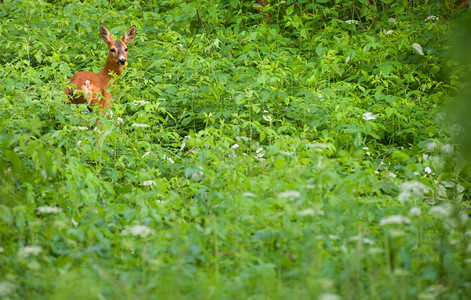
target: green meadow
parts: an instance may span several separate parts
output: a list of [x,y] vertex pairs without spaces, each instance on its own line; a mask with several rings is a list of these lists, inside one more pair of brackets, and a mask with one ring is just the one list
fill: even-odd
[[[471,299],[471,267],[470,70],[471,26],[468,8],[458,5],[458,1],[322,0],[250,1],[228,0],[104,1],[28,1],[4,0],[0,5],[0,295],[0,299],[392,299]],[[103,23],[118,40],[131,25],[137,25],[136,37],[128,46],[128,64],[112,90],[113,107],[105,112],[85,104],[68,106],[64,91],[74,73],[86,70],[98,73],[104,66],[109,49],[100,37],[99,24]]]

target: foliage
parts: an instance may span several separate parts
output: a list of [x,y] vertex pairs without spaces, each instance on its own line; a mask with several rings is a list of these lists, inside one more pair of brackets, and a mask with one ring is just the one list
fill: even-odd
[[[8,299],[35,298],[195,298],[420,299],[465,299],[471,295],[470,227],[469,214],[470,168],[462,153],[467,147],[454,142],[449,131],[457,130],[452,117],[443,108],[465,81],[470,64],[460,63],[451,48],[450,33],[455,30],[453,20],[469,13],[457,9],[452,1],[268,1],[266,7],[251,1],[99,1],[7,1],[0,5],[1,26],[0,87],[0,296]],[[106,49],[98,34],[98,24],[103,22],[117,39],[133,23],[139,28],[134,42],[129,45],[129,64],[113,92],[113,111],[103,115],[84,106],[65,105],[64,89],[73,73],[82,70],[99,71],[105,63]],[[263,24],[268,15],[272,24]]]

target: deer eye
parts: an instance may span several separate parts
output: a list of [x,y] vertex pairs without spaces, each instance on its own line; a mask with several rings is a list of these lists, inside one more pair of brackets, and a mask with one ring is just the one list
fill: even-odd
[[127,50],[129,49],[125,48],[125,52],[129,51]]
[[110,49],[110,52],[114,53],[115,51],[116,53],[115,49]]

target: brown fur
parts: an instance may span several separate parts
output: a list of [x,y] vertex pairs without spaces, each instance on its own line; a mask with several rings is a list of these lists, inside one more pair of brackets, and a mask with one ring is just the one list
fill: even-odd
[[95,74],[89,71],[78,72],[73,75],[69,83],[69,87],[66,88],[65,93],[70,101],[70,103],[77,104],[85,103],[96,104],[102,109],[112,107],[111,94],[109,87],[110,82],[114,76],[120,76],[124,68],[124,64],[127,60],[127,44],[134,39],[136,32],[136,26],[131,26],[120,41],[115,41],[104,25],[100,23],[100,34],[102,38],[107,44],[110,51],[104,68],[99,73]]

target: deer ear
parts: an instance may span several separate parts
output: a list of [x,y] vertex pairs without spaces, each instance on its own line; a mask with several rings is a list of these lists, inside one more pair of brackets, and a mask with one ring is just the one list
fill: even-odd
[[135,37],[136,33],[136,26],[134,25],[131,27],[130,27],[124,35],[122,39],[123,42],[127,44],[131,42]]
[[110,44],[113,40],[113,39],[110,33],[107,29],[103,24],[100,24],[100,35],[103,40],[108,44]]

